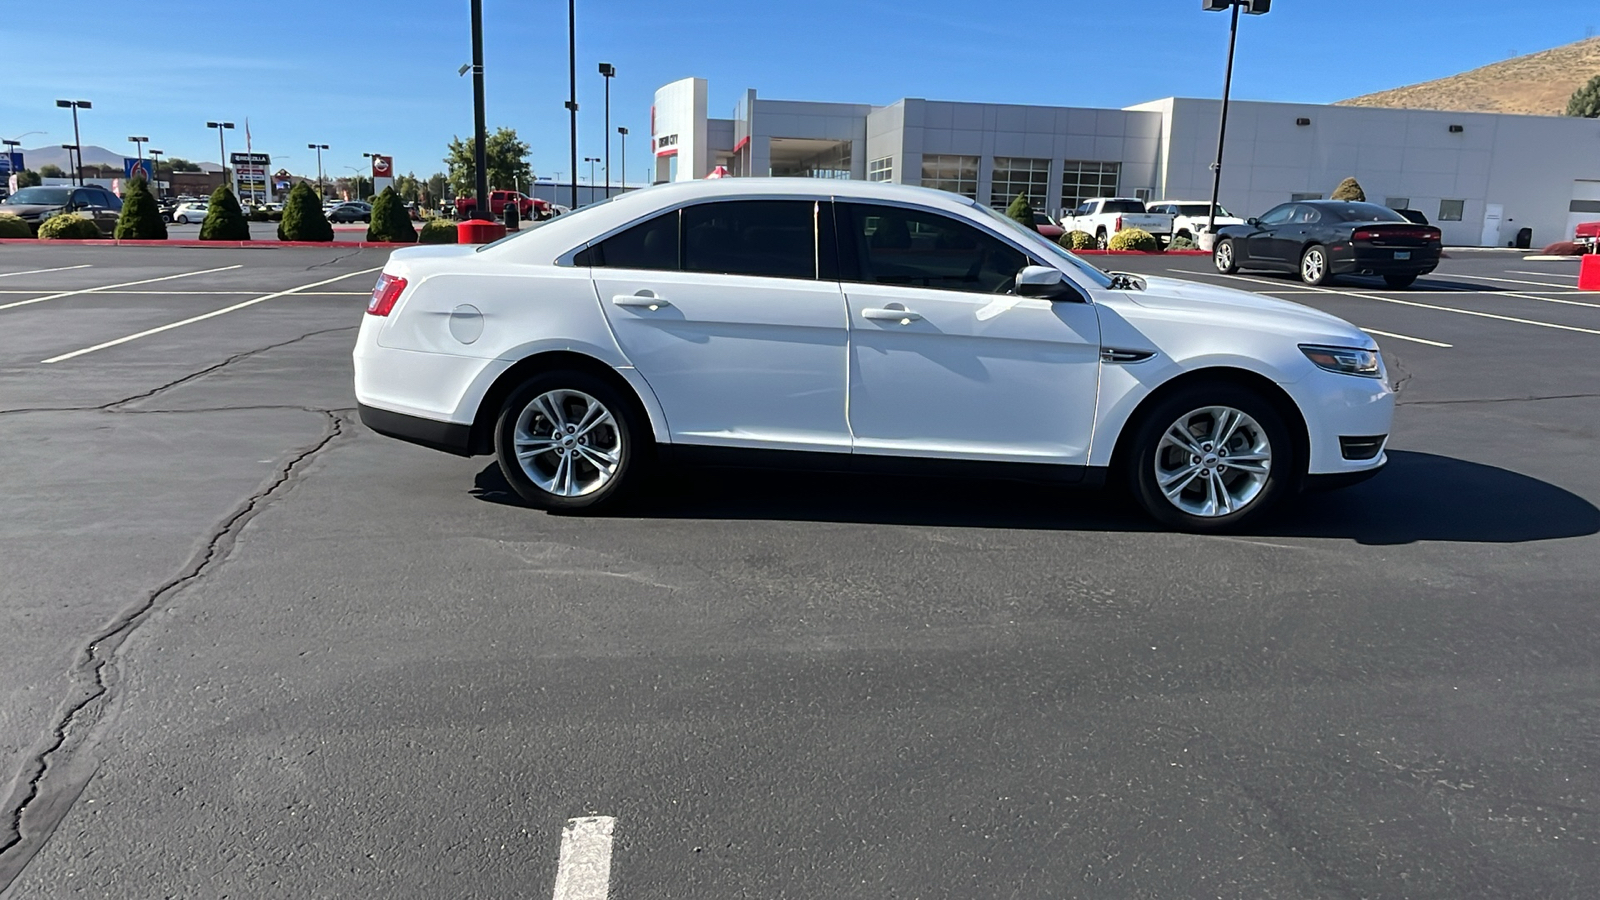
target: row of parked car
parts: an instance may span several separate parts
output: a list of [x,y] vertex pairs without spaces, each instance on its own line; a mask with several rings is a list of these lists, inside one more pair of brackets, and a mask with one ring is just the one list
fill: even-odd
[[[1042,213],[1035,213],[1035,222],[1042,235],[1054,238],[1071,231],[1081,231],[1093,236],[1099,248],[1104,249],[1113,235],[1122,230],[1137,228],[1154,236],[1163,247],[1178,238],[1198,243],[1198,237],[1206,232],[1211,223],[1209,201],[1161,200],[1148,203],[1135,198],[1111,197],[1088,199],[1058,221]],[[1247,224],[1248,219],[1236,216],[1218,203],[1214,225],[1218,228]],[[1426,215],[1416,210],[1392,210],[1406,220],[1419,225],[1429,225]]]

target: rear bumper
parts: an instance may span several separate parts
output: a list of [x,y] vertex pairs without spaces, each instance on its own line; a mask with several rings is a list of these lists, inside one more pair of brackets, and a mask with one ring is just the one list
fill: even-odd
[[440,421],[358,404],[361,421],[370,429],[380,434],[440,451],[466,457],[473,455],[470,449],[471,425]]
[[1330,248],[1330,271],[1335,274],[1425,274],[1434,270],[1439,263],[1441,251],[1437,248],[1422,247],[1414,248],[1399,248],[1399,252],[1407,252],[1412,255],[1407,259],[1395,259],[1395,248],[1356,250],[1345,244],[1343,248],[1337,247]]

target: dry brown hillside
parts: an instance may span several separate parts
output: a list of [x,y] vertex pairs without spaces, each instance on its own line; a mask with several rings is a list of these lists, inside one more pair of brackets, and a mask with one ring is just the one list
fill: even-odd
[[1562,115],[1573,91],[1600,72],[1600,36],[1533,54],[1512,58],[1453,76],[1366,95],[1342,101],[1335,105],[1548,115]]

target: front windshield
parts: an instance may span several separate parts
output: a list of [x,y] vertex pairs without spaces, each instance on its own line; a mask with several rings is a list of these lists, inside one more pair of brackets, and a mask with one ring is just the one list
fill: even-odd
[[1109,275],[1098,268],[1087,263],[1061,246],[1013,219],[997,211],[974,201],[969,201],[973,208],[980,210],[992,220],[1002,223],[1009,229],[1008,233],[1014,236],[1022,236],[1026,245],[1035,249],[1042,249],[1057,261],[1064,261],[1101,288],[1110,288],[1112,281]]
[[63,205],[67,203],[70,192],[70,188],[34,186],[23,188],[10,196],[4,203],[16,205]]

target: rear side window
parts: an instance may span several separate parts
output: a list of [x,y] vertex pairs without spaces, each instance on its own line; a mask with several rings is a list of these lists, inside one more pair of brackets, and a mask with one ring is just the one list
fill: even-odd
[[685,208],[682,212],[682,267],[683,271],[782,278],[813,279],[817,278],[817,214],[815,201],[781,200],[743,200],[707,203]]
[[679,211],[675,210],[626,229],[580,252],[573,260],[577,266],[588,266],[653,270],[677,270],[679,266]]

